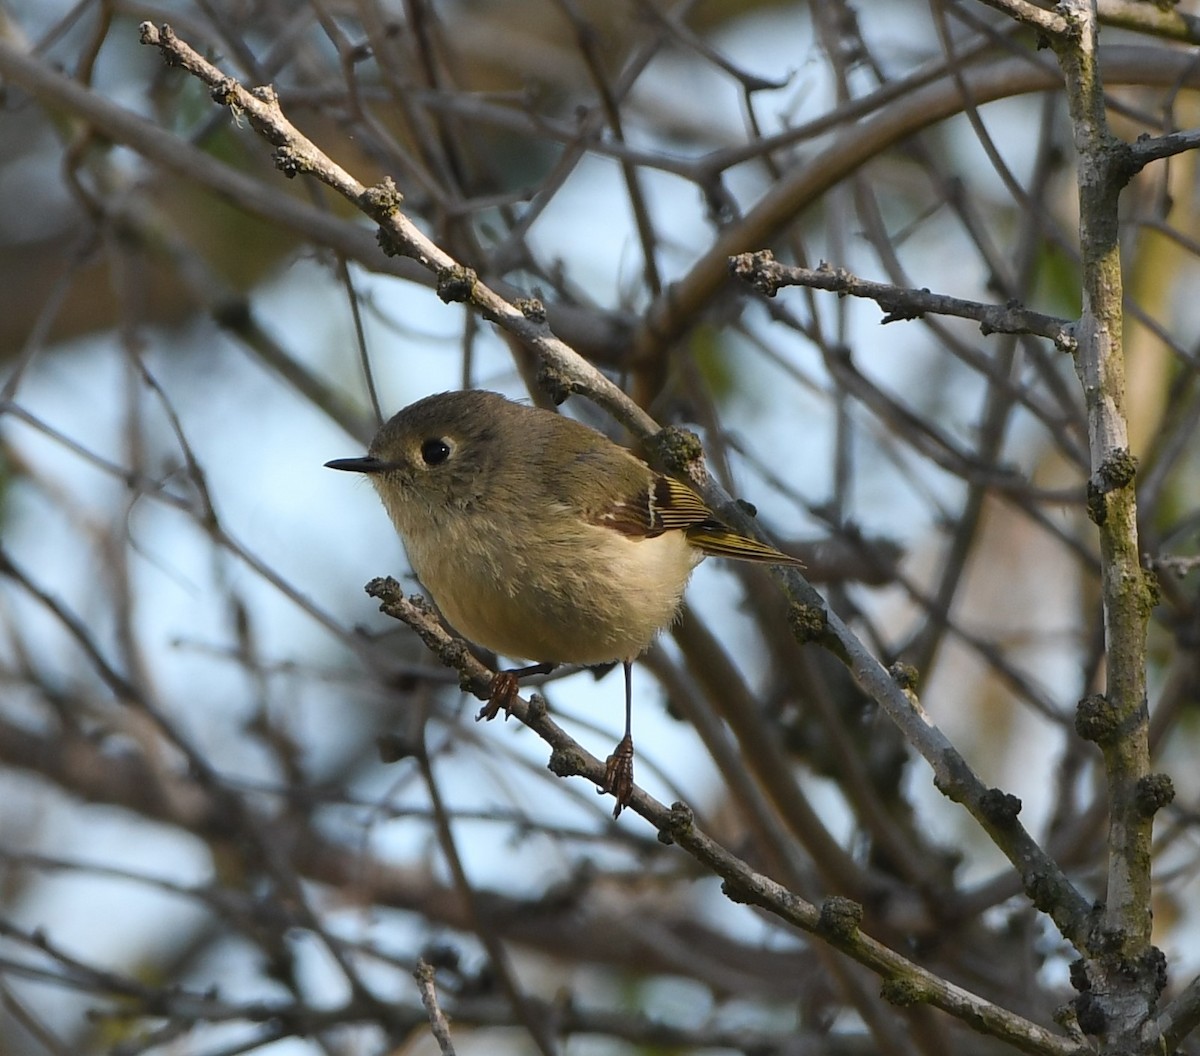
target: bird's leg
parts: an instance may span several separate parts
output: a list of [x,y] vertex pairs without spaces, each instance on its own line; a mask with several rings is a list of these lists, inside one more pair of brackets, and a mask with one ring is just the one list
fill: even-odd
[[550,673],[556,665],[552,663],[539,663],[516,669],[496,672],[491,681],[488,700],[476,716],[476,721],[494,719],[503,709],[506,719],[511,713],[511,709],[519,688],[519,678],[529,675]]
[[625,681],[625,731],[624,736],[606,761],[604,784],[601,793],[608,792],[614,795],[616,801],[613,811],[613,818],[617,818],[628,803],[634,787],[633,776],[634,749],[631,732],[631,679],[632,663],[628,660],[623,662]]

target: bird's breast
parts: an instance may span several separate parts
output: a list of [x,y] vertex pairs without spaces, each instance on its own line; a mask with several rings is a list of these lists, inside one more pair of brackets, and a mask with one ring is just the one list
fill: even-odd
[[441,533],[434,544],[408,548],[414,570],[448,621],[462,636],[503,656],[540,662],[594,664],[631,659],[641,654],[661,629],[674,621],[689,574],[703,555],[689,544],[681,532],[671,531],[652,539],[633,539],[611,530],[577,521],[555,532],[548,525],[549,517],[522,530],[511,524],[502,527],[476,521],[467,532]]

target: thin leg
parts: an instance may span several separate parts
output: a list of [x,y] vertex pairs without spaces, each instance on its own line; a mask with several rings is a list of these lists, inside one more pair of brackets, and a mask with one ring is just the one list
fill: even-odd
[[491,682],[488,700],[476,716],[476,721],[494,719],[503,709],[506,719],[511,713],[511,709],[519,688],[519,678],[529,675],[550,673],[556,665],[552,663],[539,663],[516,669],[497,672]]
[[634,787],[633,776],[634,749],[631,732],[632,694],[632,662],[627,660],[623,664],[625,680],[625,732],[623,738],[606,761],[604,788],[599,791],[612,793],[616,801],[612,817],[617,818],[628,803]]

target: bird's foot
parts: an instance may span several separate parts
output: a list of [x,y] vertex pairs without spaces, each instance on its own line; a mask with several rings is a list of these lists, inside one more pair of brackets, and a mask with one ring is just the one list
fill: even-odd
[[555,668],[556,664],[548,662],[542,662],[511,670],[495,672],[491,681],[488,701],[476,716],[476,721],[493,719],[503,710],[507,719],[510,715],[519,690],[519,679],[525,676],[547,674]]
[[601,794],[611,793],[616,801],[613,811],[614,819],[618,817],[631,798],[634,787],[633,774],[634,746],[630,735],[626,734],[606,761],[603,787],[597,791]]
[[502,671],[494,674],[490,684],[488,700],[476,715],[476,721],[491,721],[503,710],[506,720],[511,713],[519,688],[518,674],[510,671]]

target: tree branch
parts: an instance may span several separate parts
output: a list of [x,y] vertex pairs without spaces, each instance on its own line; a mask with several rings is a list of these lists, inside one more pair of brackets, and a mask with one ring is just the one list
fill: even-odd
[[1129,178],[1151,162],[1200,148],[1200,130],[1193,130],[1177,132],[1155,137],[1144,135],[1129,145]]
[[207,61],[169,28],[144,21],[140,27],[141,43],[158,48],[167,64],[181,67],[210,87],[213,100],[246,119],[275,148],[274,164],[289,178],[302,174],[312,175],[380,224],[380,245],[385,255],[409,257],[436,278],[438,296],[447,302],[468,303],[536,352],[544,385],[560,398],[574,392],[584,393],[642,438],[659,431],[655,421],[609,379],[551,332],[542,306],[529,301],[521,309],[484,284],[472,269],[462,266],[426,236],[400,209],[403,197],[389,178],[369,189],[320,150],[287,119],[271,86],[261,86],[251,91]]
[[1200,17],[1181,10],[1177,3],[1149,3],[1144,0],[1099,0],[1098,9],[1101,22],[1105,24],[1192,43],[1200,43]]
[[[791,168],[740,218],[721,229],[711,246],[646,311],[632,341],[634,359],[657,356],[674,345],[712,304],[728,279],[728,258],[772,245],[795,218],[831,188],[891,146],[964,110],[964,97],[950,72],[943,77],[891,101],[860,121],[840,131],[813,157]],[[975,106],[1029,92],[1062,89],[1062,73],[1048,57],[1026,55],[957,71]],[[1200,69],[1190,54],[1171,50],[1115,46],[1102,51],[1110,84],[1155,84],[1172,88],[1200,85]]]
[[1149,761],[1146,673],[1146,629],[1154,594],[1152,580],[1140,565],[1134,480],[1137,462],[1129,450],[1125,410],[1122,277],[1117,206],[1130,171],[1129,150],[1109,132],[1097,44],[1098,27],[1095,0],[1066,0],[1058,6],[1076,29],[1052,42],[1063,71],[1077,154],[1083,296],[1075,365],[1085,399],[1092,473],[1089,483],[1089,514],[1099,533],[1107,663],[1106,694],[1080,701],[1076,725],[1080,733],[1100,745],[1106,767],[1110,816],[1107,888],[1102,927],[1088,944],[1087,979],[1077,981],[1079,1017],[1091,1033],[1105,1033],[1113,1052],[1135,1048],[1165,983],[1165,960],[1151,944],[1151,833],[1155,802],[1148,797]]
[[1048,35],[1059,36],[1068,34],[1071,29],[1069,21],[1055,11],[1040,7],[1028,0],[980,0],[985,4],[1008,15],[1015,20]]
[[442,1056],[456,1056],[448,1022],[438,1000],[435,982],[435,973],[433,967],[424,960],[420,960],[413,974],[418,986],[421,1000],[429,1019],[432,1033],[438,1044]]
[[774,296],[780,288],[797,285],[873,300],[888,313],[882,323],[920,318],[927,313],[952,316],[977,321],[984,336],[994,333],[1030,334],[1050,339],[1060,351],[1073,351],[1075,346],[1072,323],[1033,311],[1014,303],[1001,306],[860,279],[845,269],[823,263],[816,269],[786,266],[778,262],[769,250],[733,256],[730,261],[730,272],[767,296]]
[[[723,892],[734,901],[758,906],[805,932],[816,936],[884,977],[883,996],[901,1007],[929,1003],[985,1033],[1005,1040],[1022,1051],[1050,1056],[1078,1056],[1087,1050],[1076,1041],[1054,1033],[940,978],[859,930],[863,907],[847,898],[833,897],[817,907],[755,870],[697,827],[690,809],[680,802],[668,808],[636,786],[627,806],[657,828],[660,841],[677,844],[724,880]],[[394,578],[373,579],[365,589],[380,601],[381,611],[411,626],[441,661],[459,671],[465,688],[486,700],[493,674],[469,653],[462,641],[449,633],[423,599],[406,597]],[[605,767],[552,720],[539,696],[529,701],[515,697],[510,713],[542,738],[553,749],[548,766],[559,777],[582,776],[602,788]]]

